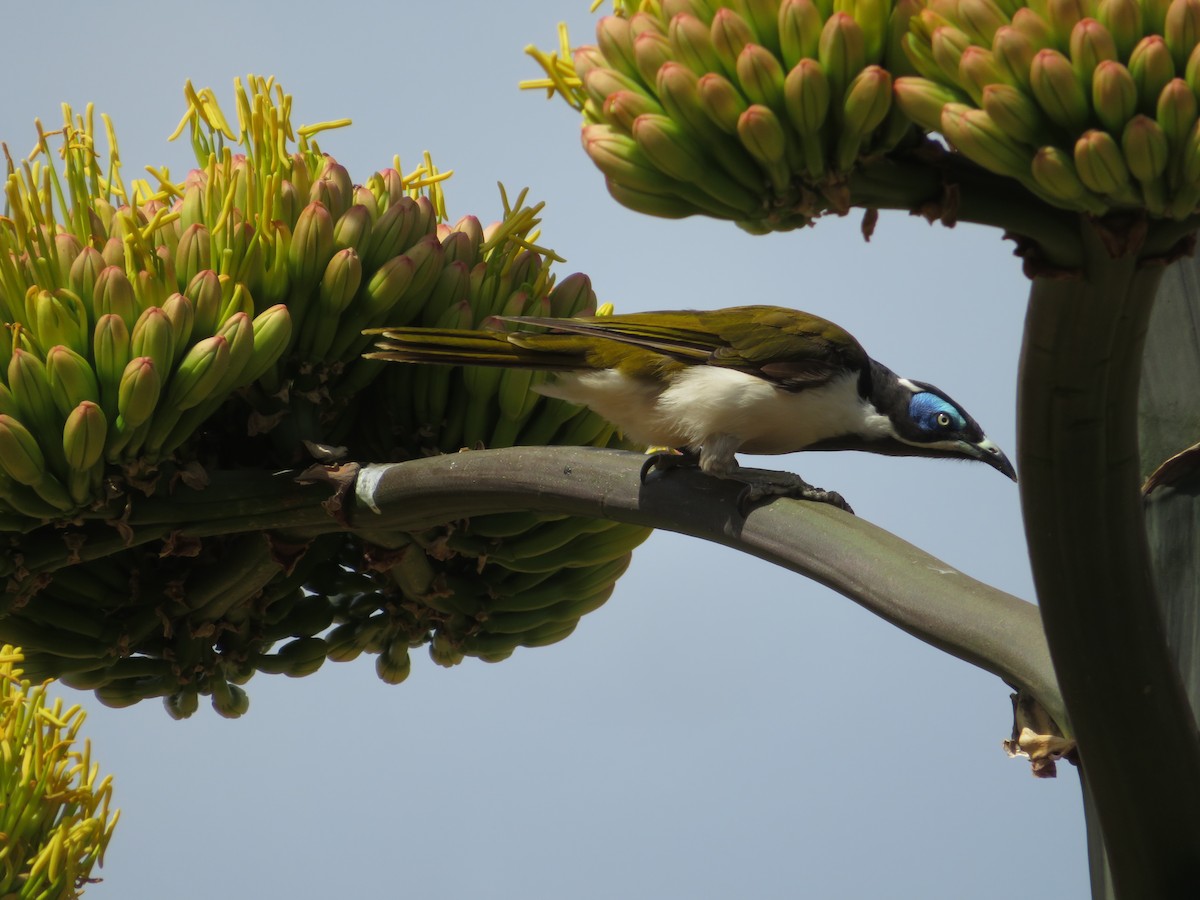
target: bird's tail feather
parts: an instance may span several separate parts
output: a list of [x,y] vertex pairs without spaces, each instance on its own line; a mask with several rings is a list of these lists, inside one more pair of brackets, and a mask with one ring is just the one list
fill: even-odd
[[501,332],[479,330],[399,327],[372,329],[379,339],[375,342],[376,351],[364,355],[369,358],[414,363],[520,368],[547,371],[565,371],[589,368],[577,338],[573,340],[571,335],[520,335],[521,346],[509,340],[512,335]]

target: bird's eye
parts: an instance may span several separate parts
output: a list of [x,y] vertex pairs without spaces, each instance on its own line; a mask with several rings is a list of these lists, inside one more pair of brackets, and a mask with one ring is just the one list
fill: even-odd
[[942,428],[946,428],[950,426],[951,422],[950,416],[944,412],[939,412],[936,418],[938,426]]

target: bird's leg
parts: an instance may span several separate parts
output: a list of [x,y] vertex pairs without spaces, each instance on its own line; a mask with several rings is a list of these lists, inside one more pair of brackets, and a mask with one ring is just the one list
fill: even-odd
[[772,497],[787,497],[829,504],[853,514],[852,508],[839,493],[815,487],[793,473],[772,470],[743,468],[729,473],[725,477],[741,482],[745,485],[738,497],[738,510],[744,517],[755,504]]
[[658,451],[648,455],[640,471],[640,479],[643,484],[652,470],[665,471],[673,468],[698,466],[700,461],[699,453],[687,448],[681,448],[675,451],[669,450]]

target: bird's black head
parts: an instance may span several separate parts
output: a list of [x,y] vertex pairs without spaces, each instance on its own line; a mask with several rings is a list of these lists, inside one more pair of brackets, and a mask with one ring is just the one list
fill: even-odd
[[955,457],[981,460],[1016,481],[1015,469],[1002,451],[988,438],[975,420],[959,404],[933,385],[897,378],[892,388],[885,392],[888,402],[880,411],[887,415],[893,427],[895,440],[908,446],[910,455]]

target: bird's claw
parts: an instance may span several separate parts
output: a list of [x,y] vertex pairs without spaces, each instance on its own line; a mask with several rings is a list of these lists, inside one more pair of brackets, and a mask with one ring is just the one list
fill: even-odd
[[789,473],[776,473],[777,478],[749,481],[738,495],[737,504],[739,513],[744,518],[757,503],[770,498],[779,497],[786,497],[814,502],[830,504],[853,515],[853,509],[839,493],[818,488]]
[[679,452],[667,450],[653,453],[648,455],[640,470],[640,482],[644,484],[651,471],[663,471],[683,467],[696,467],[699,463],[699,455],[685,451]]

